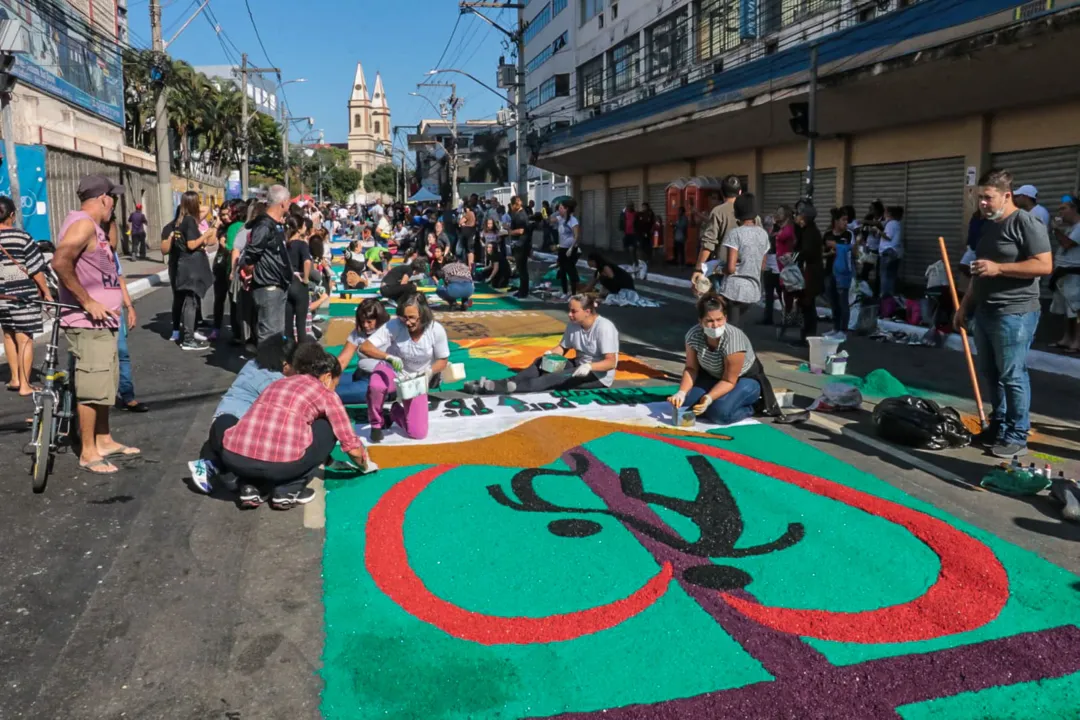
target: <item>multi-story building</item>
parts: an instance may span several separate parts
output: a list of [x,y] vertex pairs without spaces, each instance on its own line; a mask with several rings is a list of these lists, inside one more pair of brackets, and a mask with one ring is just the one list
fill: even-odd
[[[576,65],[574,48],[577,29],[577,0],[529,0],[519,12],[526,23],[524,35],[525,45],[525,94],[526,108],[534,129],[539,130],[542,135],[569,123],[575,111],[575,103],[571,90]],[[529,167],[529,180],[539,178],[539,168]],[[516,163],[512,163],[511,180],[518,182]],[[511,144],[516,148],[516,134],[510,130]]]
[[[151,223],[159,223],[154,157],[124,145],[124,87],[120,49],[127,41],[127,0],[3,0],[3,5],[27,46],[16,57],[13,74],[18,78],[11,103],[21,201],[26,228],[36,239],[54,238],[67,212],[79,206],[75,193],[80,176],[92,172],[106,173],[129,190],[117,212],[125,218],[136,202],[143,202]],[[0,173],[0,193],[10,193],[6,170]]]
[[[246,92],[249,99],[251,112],[260,112],[277,120],[280,120],[280,109],[277,94],[278,89],[277,82],[259,73],[248,73]],[[194,66],[194,70],[203,74],[213,81],[231,81],[237,88],[241,85],[241,66],[229,65]]]
[[[421,119],[416,135],[408,135],[408,148],[416,153],[415,169],[419,185],[436,194],[442,194],[443,190],[448,189],[451,178],[450,166],[447,161],[449,149],[453,147],[454,130],[451,121],[440,119]],[[497,120],[468,120],[457,124],[457,158],[459,183],[468,181],[470,169],[479,162],[477,138],[484,135],[496,135],[499,139],[498,151],[510,153],[504,129]]]
[[791,104],[808,100],[812,48],[816,48],[818,127],[814,197],[823,217],[834,204],[853,204],[861,215],[874,199],[906,207],[904,277],[916,282],[937,255],[937,237],[944,236],[957,256],[963,251],[966,220],[975,208],[975,177],[994,165],[1012,170],[1017,182],[1037,185],[1041,202],[1054,212],[1063,193],[1074,192],[1080,183],[1080,84],[1046,79],[1049,69],[1074,67],[1080,51],[1080,2],[1071,0],[573,0],[567,10],[576,26],[573,79],[574,124],[546,137],[537,165],[575,178],[585,242],[614,247],[621,235],[616,218],[628,201],[649,201],[659,212],[669,183],[681,177],[740,175],[765,211],[795,201],[803,194],[808,144],[790,128]]

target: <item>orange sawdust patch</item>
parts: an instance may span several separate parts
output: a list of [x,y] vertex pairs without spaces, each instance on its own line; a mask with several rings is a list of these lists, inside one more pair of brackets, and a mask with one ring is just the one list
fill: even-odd
[[964,413],[961,413],[961,420],[966,429],[973,434],[979,434],[982,430],[980,421],[977,415],[972,415]]
[[567,450],[616,432],[648,433],[669,436],[694,437],[713,440],[731,440],[730,436],[701,433],[673,428],[651,428],[646,431],[639,427],[612,422],[567,416],[541,416],[527,421],[513,428],[492,436],[449,444],[380,446],[369,448],[372,458],[383,468],[433,464],[479,465],[517,468],[528,467],[540,467],[554,462]]
[[353,318],[342,318],[340,317],[331,319],[323,336],[322,343],[325,347],[333,347],[345,344],[349,334],[357,327]]
[[[470,357],[488,359],[514,369],[521,369],[526,367],[558,344],[562,335],[536,335],[507,338],[503,337],[487,337],[475,339],[463,339],[454,341],[461,347],[469,350]],[[637,358],[620,353],[616,376],[617,380],[635,380],[658,379],[666,377],[666,373],[651,367]]]

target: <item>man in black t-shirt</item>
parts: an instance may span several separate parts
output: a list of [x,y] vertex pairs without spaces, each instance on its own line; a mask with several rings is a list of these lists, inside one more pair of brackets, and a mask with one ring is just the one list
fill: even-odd
[[509,237],[513,254],[519,277],[519,287],[515,297],[522,298],[529,297],[529,283],[528,260],[531,254],[531,237],[528,232],[529,224],[528,216],[523,207],[521,198],[515,195],[511,198],[510,213],[511,219]]
[[380,287],[380,294],[385,298],[395,301],[406,295],[417,292],[417,286],[410,278],[422,276],[428,269],[427,261],[422,258],[415,258],[409,262],[391,267],[384,275]]

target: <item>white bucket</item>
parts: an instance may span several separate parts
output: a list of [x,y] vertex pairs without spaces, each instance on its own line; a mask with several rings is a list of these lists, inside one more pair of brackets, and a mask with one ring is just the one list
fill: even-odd
[[825,372],[827,359],[830,355],[834,355],[843,341],[818,336],[816,337],[808,337],[807,340],[809,347],[809,367],[811,372],[819,374]]
[[442,372],[442,383],[448,383],[458,382],[465,379],[466,375],[464,363],[449,363]]
[[424,372],[414,376],[402,375],[397,378],[397,398],[400,400],[410,400],[426,393],[428,389],[427,375]]
[[831,356],[827,358],[826,365],[827,374],[832,375],[845,375],[846,371],[847,357],[837,356]]

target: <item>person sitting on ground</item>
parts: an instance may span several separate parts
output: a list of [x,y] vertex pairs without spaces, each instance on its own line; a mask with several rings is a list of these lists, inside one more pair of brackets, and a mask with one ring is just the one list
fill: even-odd
[[359,240],[352,240],[343,253],[345,267],[341,276],[346,289],[360,289],[366,287],[368,283],[365,273],[367,269],[365,255]]
[[602,254],[593,252],[588,256],[587,263],[596,273],[594,278],[583,287],[582,293],[590,293],[596,291],[596,285],[600,285],[599,295],[603,298],[610,294],[614,295],[623,290],[635,290],[634,280],[630,273],[616,264],[608,261]]
[[428,263],[425,258],[418,256],[411,256],[404,263],[390,268],[383,276],[380,288],[380,294],[389,300],[396,301],[401,298],[418,292],[417,285],[411,279],[419,278],[428,272]]
[[484,378],[464,385],[465,392],[473,394],[528,392],[609,387],[613,384],[618,361],[619,347],[619,333],[612,321],[598,315],[596,299],[590,295],[579,294],[571,297],[568,304],[569,323],[559,344],[545,355],[565,356],[572,349],[576,356],[568,360],[562,370],[548,373],[542,369],[543,356],[509,380],[494,381]]
[[437,295],[449,304],[451,310],[455,309],[457,301],[461,301],[461,310],[468,310],[472,305],[472,296],[475,290],[475,286],[470,273],[468,265],[457,261],[446,264],[438,270],[437,275],[442,281],[438,286],[436,290]]
[[489,239],[486,246],[486,259],[488,264],[480,272],[481,277],[492,289],[503,290],[509,286],[510,272],[509,263],[506,254],[504,238],[496,236],[493,240]]
[[[415,292],[401,298],[396,309],[396,317],[380,328],[359,346],[365,356],[382,361],[371,375],[367,398],[372,443],[382,442],[386,421],[382,409],[387,394],[396,387],[396,373],[426,374],[429,388],[437,384],[449,357],[449,346],[446,332],[442,325],[435,320],[424,296]],[[424,439],[428,431],[428,397],[426,392],[413,398],[394,402],[389,414],[389,422],[398,424],[409,438]]]
[[336,443],[340,442],[342,450],[360,467],[367,467],[368,455],[361,441],[356,435],[341,400],[334,391],[341,374],[338,360],[313,341],[298,345],[293,357],[294,374],[276,381],[266,388],[239,422],[223,431],[220,447],[216,447],[224,469],[240,477],[240,503],[242,508],[255,508],[262,504],[267,492],[271,493],[271,508],[285,510],[312,501],[315,493],[307,486],[328,460]]
[[385,248],[378,246],[374,246],[365,251],[364,255],[366,263],[366,270],[372,276],[377,278],[382,277],[383,274],[390,266],[392,258],[391,252]]
[[391,319],[381,301],[376,298],[368,298],[361,302],[356,311],[354,329],[347,338],[343,348],[338,355],[338,360],[344,373],[355,356],[357,360],[357,366],[351,377],[343,377],[337,388],[338,395],[346,405],[358,405],[366,402],[370,378],[381,361],[365,356],[359,349],[375,332]]
[[225,430],[237,424],[267,387],[275,381],[293,374],[292,363],[296,345],[282,336],[269,338],[258,345],[256,357],[244,365],[220,401],[214,413],[207,440],[203,446],[198,460],[187,462],[195,487],[205,493],[211,493],[215,479],[231,491],[236,489],[235,479],[230,475],[220,475],[224,465],[215,448],[219,448]]
[[764,392],[772,393],[771,387],[745,333],[728,322],[728,299],[710,291],[697,300],[698,324],[694,325],[685,336],[686,361],[678,391],[668,399],[675,409],[688,405],[695,415],[709,422],[725,425],[739,422],[752,416]]

